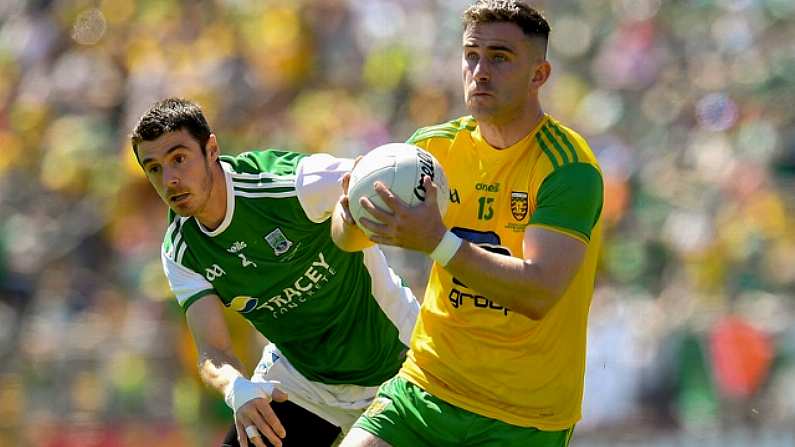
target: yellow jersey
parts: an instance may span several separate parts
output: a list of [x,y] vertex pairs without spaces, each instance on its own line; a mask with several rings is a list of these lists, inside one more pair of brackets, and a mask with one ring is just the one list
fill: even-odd
[[429,151],[438,159],[446,174],[450,188],[450,205],[443,222],[457,235],[490,251],[522,258],[524,233],[528,225],[536,225],[575,237],[587,245],[584,261],[565,294],[543,319],[536,321],[512,311],[469,287],[435,263],[432,268],[420,314],[412,336],[410,352],[399,374],[426,391],[460,408],[514,425],[550,430],[563,430],[580,420],[584,378],[587,318],[594,285],[597,257],[601,242],[600,219],[603,197],[602,176],[594,154],[581,136],[547,115],[523,139],[510,147],[498,150],[490,146],[482,137],[475,119],[467,116],[441,125],[419,129],[408,141]]

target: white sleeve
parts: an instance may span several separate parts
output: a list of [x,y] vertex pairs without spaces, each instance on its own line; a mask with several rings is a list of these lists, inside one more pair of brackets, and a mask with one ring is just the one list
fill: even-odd
[[296,190],[298,199],[307,217],[314,222],[322,222],[330,217],[342,193],[341,182],[342,176],[353,168],[353,159],[339,158],[326,154],[314,154],[301,160],[297,168],[296,183]]
[[211,283],[206,280],[203,276],[181,265],[173,260],[161,251],[161,258],[165,274],[169,283],[171,289],[181,307],[185,309],[198,299],[211,293],[216,293]]

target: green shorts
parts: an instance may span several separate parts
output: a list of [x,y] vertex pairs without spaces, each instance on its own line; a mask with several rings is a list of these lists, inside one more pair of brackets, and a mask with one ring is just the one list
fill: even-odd
[[469,446],[532,447],[567,447],[572,435],[573,427],[560,431],[542,431],[537,429],[517,426],[476,414],[454,406],[428,393],[402,377],[397,376],[381,386],[373,402],[353,426],[371,433],[395,447],[465,447]]

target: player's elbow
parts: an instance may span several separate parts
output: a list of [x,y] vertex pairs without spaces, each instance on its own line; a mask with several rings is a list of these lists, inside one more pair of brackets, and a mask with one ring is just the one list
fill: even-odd
[[519,313],[531,319],[536,321],[544,319],[546,316],[552,309],[558,300],[553,297],[539,297],[537,296],[532,299],[527,300],[524,304],[519,306],[515,310]]
[[545,318],[547,314],[551,311],[564,295],[567,289],[566,287],[554,287],[541,289],[535,288],[523,295],[526,297],[515,310],[519,313],[533,320],[541,320]]
[[557,268],[539,263],[525,263],[526,267],[535,274],[525,276],[521,290],[522,296],[526,298],[521,301],[521,308],[516,311],[534,320],[542,320],[566,294],[571,284],[574,274],[574,268]]

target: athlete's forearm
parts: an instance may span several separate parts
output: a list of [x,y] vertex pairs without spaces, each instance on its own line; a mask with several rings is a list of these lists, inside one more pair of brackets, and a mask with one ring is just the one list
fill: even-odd
[[332,238],[337,246],[342,250],[350,252],[360,251],[375,244],[368,239],[366,235],[354,224],[346,222],[343,215],[342,205],[338,203],[332,215],[331,232]]
[[205,348],[200,352],[199,369],[200,375],[204,382],[225,396],[236,379],[239,377],[245,378],[243,365],[232,353],[210,348]]
[[566,285],[554,280],[553,275],[546,272],[542,266],[529,260],[493,253],[468,242],[464,241],[445,269],[468,287],[497,303],[514,311],[535,320],[542,319],[566,290]]

